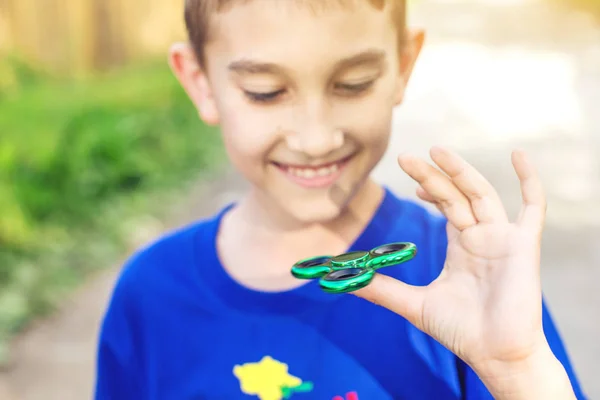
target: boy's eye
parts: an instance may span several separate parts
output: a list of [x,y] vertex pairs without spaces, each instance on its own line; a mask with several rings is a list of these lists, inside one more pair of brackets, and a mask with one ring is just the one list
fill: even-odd
[[[359,95],[371,88],[375,81],[373,80],[357,83],[337,83],[334,87],[336,91],[346,96]],[[253,102],[260,103],[268,103],[277,100],[282,95],[286,93],[286,88],[274,91],[266,92],[256,92],[245,90],[244,91],[245,96]]]
[[351,83],[338,83],[335,85],[335,89],[345,95],[350,95],[363,93],[367,90],[373,85],[374,81],[370,80],[365,82],[357,83],[349,84]]
[[264,103],[272,101],[277,99],[277,97],[285,93],[285,89],[275,91],[267,92],[258,92],[244,91],[245,95],[252,101],[255,102]]

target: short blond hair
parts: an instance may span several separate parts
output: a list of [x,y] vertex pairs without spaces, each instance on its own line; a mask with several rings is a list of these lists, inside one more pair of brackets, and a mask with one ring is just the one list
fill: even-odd
[[[185,8],[184,17],[189,40],[200,65],[204,65],[204,48],[206,44],[210,39],[211,23],[211,16],[237,4],[242,3],[246,3],[253,0],[185,0]],[[367,1],[376,9],[381,10],[385,7],[386,3],[390,3],[391,7],[391,17],[398,31],[399,39],[399,45],[403,42],[406,23],[406,0],[292,0],[303,6],[308,6],[314,9],[330,6],[335,4],[343,6],[360,1]],[[288,0],[272,0],[275,1],[290,1]]]

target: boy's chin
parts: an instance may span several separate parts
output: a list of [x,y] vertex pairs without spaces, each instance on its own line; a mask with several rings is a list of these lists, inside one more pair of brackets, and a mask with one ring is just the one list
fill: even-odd
[[325,223],[331,222],[340,216],[343,210],[343,208],[328,199],[307,202],[309,203],[303,202],[300,204],[294,204],[295,202],[291,201],[286,203],[284,206],[289,214],[296,220],[304,224]]
[[325,191],[318,191],[298,197],[293,197],[280,192],[277,201],[282,209],[293,219],[302,224],[325,224],[333,222],[343,216],[349,205],[356,196],[356,188],[350,188],[339,185],[332,187]]

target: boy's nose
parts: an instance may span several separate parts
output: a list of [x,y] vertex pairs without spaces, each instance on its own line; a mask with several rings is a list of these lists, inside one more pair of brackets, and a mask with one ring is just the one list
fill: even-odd
[[327,155],[342,147],[344,142],[344,135],[342,130],[338,129],[319,129],[313,128],[308,131],[291,133],[286,136],[287,144],[290,150],[304,154],[312,158],[319,158]]
[[300,119],[303,123],[297,125],[294,131],[287,132],[285,139],[290,150],[302,153],[312,158],[319,158],[327,155],[342,147],[344,143],[344,132],[336,127],[329,121],[323,108],[313,106],[311,112],[303,113],[304,115]]

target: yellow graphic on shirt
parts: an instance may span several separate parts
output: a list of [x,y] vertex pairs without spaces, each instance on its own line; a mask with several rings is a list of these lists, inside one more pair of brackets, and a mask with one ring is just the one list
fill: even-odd
[[310,382],[304,382],[299,378],[289,374],[287,365],[276,360],[269,356],[265,356],[259,362],[236,365],[233,369],[233,374],[238,378],[242,392],[251,395],[256,395],[261,400],[276,400],[289,399],[295,393],[312,391],[314,385]]

